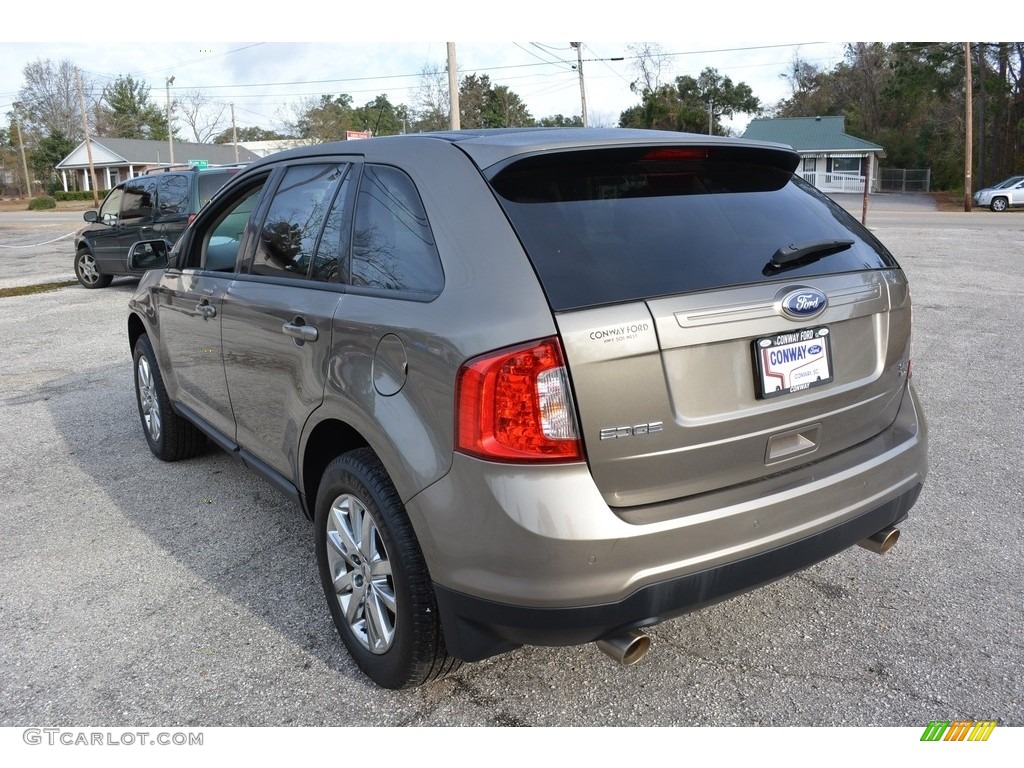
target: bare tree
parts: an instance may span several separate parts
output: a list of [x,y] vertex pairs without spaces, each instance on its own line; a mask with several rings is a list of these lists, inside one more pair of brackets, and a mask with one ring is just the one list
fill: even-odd
[[83,136],[81,110],[77,87],[77,77],[80,73],[87,105],[96,102],[94,83],[71,61],[66,59],[56,63],[49,59],[37,59],[23,68],[24,84],[18,93],[15,110],[24,130],[38,136],[47,136],[59,133],[75,141],[81,140]]
[[613,113],[602,111],[588,111],[588,122],[590,127],[599,128],[609,128],[616,127],[618,123],[618,116]]
[[416,130],[424,131],[437,130],[446,130],[449,126],[450,104],[447,74],[446,68],[426,65],[422,68],[420,83],[415,97],[416,119],[414,126]]
[[640,43],[630,44],[626,47],[633,59],[632,67],[640,76],[629,85],[633,93],[654,93],[661,84],[663,75],[673,62],[673,57],[665,52],[663,47],[657,43]]
[[778,76],[785,80],[789,86],[791,96],[795,96],[808,91],[817,86],[817,81],[820,77],[822,70],[813,64],[802,58],[797,50],[792,56],[787,71]]
[[197,143],[208,143],[215,136],[223,130],[227,122],[225,114],[227,108],[225,104],[212,100],[205,91],[193,89],[185,92],[180,98],[175,101],[175,106],[182,120],[189,126]]
[[853,44],[847,44],[846,58],[850,63],[855,76],[855,83],[858,88],[861,106],[861,123],[867,131],[873,135],[881,130],[881,112],[882,90],[893,72],[888,68],[886,59],[887,49],[883,44],[858,42]]

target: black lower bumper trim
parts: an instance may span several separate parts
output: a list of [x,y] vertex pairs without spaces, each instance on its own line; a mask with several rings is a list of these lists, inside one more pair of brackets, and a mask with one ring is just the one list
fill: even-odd
[[788,545],[732,563],[647,586],[619,602],[588,606],[563,608],[537,608],[504,604],[456,592],[434,584],[448,652],[466,661],[477,661],[525,645],[562,646],[583,644],[629,629],[652,625],[713,604],[771,582],[817,563],[906,518],[922,489],[919,484],[902,495],[848,522]]

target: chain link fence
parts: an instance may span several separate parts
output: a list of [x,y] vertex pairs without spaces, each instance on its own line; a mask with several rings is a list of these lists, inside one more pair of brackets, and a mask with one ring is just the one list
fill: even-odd
[[878,189],[882,192],[930,192],[930,169],[915,169],[881,168],[878,171]]

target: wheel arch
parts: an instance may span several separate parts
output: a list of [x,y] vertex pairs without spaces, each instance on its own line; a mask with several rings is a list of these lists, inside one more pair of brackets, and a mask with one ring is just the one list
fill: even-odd
[[134,352],[135,346],[139,338],[148,332],[141,318],[136,314],[130,313],[128,319],[128,339],[130,352]]
[[349,424],[337,419],[326,419],[314,425],[306,440],[302,455],[300,488],[301,494],[300,499],[303,512],[311,521],[314,517],[317,492],[325,470],[333,460],[344,453],[363,447],[372,447],[362,434]]

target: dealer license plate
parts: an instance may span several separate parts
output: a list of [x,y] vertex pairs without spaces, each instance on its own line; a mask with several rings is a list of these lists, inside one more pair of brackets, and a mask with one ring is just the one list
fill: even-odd
[[754,356],[756,360],[758,397],[771,398],[825,384],[833,380],[830,347],[829,330],[826,326],[779,334],[754,340]]

